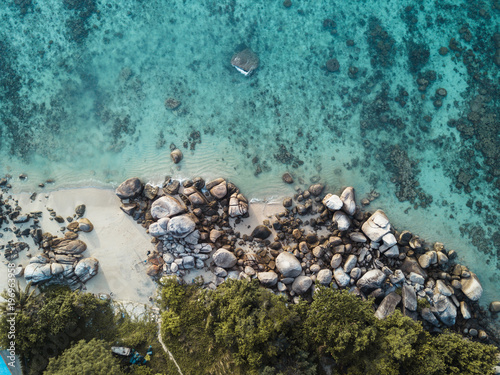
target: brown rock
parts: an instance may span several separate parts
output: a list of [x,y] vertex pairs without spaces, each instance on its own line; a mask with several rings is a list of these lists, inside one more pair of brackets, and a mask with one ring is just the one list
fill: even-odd
[[175,163],[173,164],[177,164],[182,160],[183,156],[182,152],[178,149],[174,149],[171,153],[170,155],[172,160]]

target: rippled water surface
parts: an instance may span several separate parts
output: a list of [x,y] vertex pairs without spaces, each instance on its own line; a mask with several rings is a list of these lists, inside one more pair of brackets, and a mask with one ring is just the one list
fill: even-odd
[[[200,175],[206,178],[224,176],[236,183],[250,199],[277,199],[293,192],[293,186],[284,186],[280,176],[286,171],[292,172],[299,187],[320,179],[333,192],[348,184],[356,187],[359,200],[375,189],[381,196],[368,207],[385,209],[397,229],[409,229],[430,241],[443,241],[448,249],[455,248],[486,285],[486,299],[499,299],[500,233],[498,225],[499,201],[499,122],[500,6],[498,2],[434,1],[293,1],[288,9],[279,1],[109,1],[85,0],[9,1],[0,2],[0,173],[13,175],[14,191],[31,191],[48,178],[56,180],[49,188],[87,186],[116,186],[121,180],[134,175],[160,183],[166,174],[182,178]],[[234,52],[250,47],[260,57],[260,66],[252,76],[244,77],[229,64]],[[172,143],[184,152],[184,160],[177,166],[169,158]],[[164,105],[169,97],[182,103],[175,111]],[[28,175],[26,182],[16,179],[21,172]],[[339,70],[331,73],[327,68],[335,65],[337,59]]]

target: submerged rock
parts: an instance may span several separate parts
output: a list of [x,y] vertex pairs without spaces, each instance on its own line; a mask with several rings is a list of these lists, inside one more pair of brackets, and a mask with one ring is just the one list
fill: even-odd
[[170,219],[167,226],[167,230],[168,234],[176,238],[184,238],[196,229],[196,225],[192,218],[188,215],[179,215],[181,216],[176,216]]
[[178,149],[174,149],[171,153],[170,155],[172,160],[175,163],[173,164],[177,164],[182,160],[183,156],[182,152]]
[[238,71],[246,76],[250,75],[253,71],[257,69],[259,65],[259,57],[249,48],[247,48],[235,54],[234,54],[231,60],[231,65],[237,69]]

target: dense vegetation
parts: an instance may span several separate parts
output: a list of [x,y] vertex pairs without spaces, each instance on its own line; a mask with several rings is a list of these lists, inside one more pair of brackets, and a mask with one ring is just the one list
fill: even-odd
[[421,324],[397,312],[383,321],[374,318],[373,301],[363,301],[346,291],[338,291],[323,287],[318,287],[312,303],[289,304],[285,299],[259,286],[258,282],[228,280],[214,291],[206,291],[193,286],[180,285],[174,280],[167,280],[164,286],[161,298],[164,341],[176,358],[185,374],[312,374],[323,373],[322,364],[330,366],[334,374],[407,374],[411,375],[438,374],[491,374],[495,363],[495,347],[467,340],[454,333],[447,332],[434,336],[425,331]]
[[[71,359],[79,357],[89,359],[89,365],[95,364],[104,371],[105,365],[110,375],[116,373],[115,365],[120,358],[111,358],[110,349],[112,345],[132,347],[145,355],[148,346],[152,344],[154,353],[148,366],[129,366],[127,361],[121,361],[121,373],[126,370],[138,374],[148,374],[165,373],[167,368],[173,368],[173,365],[165,355],[157,339],[157,324],[151,315],[144,315],[139,318],[129,316],[124,309],[98,298],[91,294],[72,291],[67,287],[53,286],[43,289],[37,294],[28,286],[25,290],[18,289],[15,296],[17,310],[16,323],[16,351],[27,374],[40,374],[45,370],[51,358],[57,357],[57,361],[52,361],[45,374],[72,373],[84,374],[83,367]],[[2,314],[0,321],[0,347],[8,347],[9,341],[6,334],[9,328],[6,316]],[[90,361],[91,356],[100,353],[94,361]],[[5,311],[6,305],[2,304],[0,308]],[[109,356],[102,356],[105,349]],[[90,351],[95,346],[96,352]],[[108,362],[108,357],[114,360]],[[86,345],[93,342],[95,345]]]
[[[410,375],[467,374],[490,374],[495,363],[497,348],[468,340],[452,332],[432,335],[425,331],[421,324],[401,315],[398,311],[384,321],[374,318],[373,301],[363,301],[353,294],[318,286],[311,303],[289,304],[285,298],[259,286],[258,282],[228,280],[214,291],[201,289],[198,285],[181,285],[174,279],[167,279],[162,286],[159,302],[162,313],[162,337],[168,348],[172,351],[184,374],[258,374],[263,375],[324,374],[324,368],[329,367],[333,374],[406,374]],[[157,323],[152,315],[145,315],[140,319],[130,317],[124,309],[91,295],[61,287],[50,287],[35,295],[29,286],[24,290],[18,289],[15,297],[17,310],[16,339],[16,350],[29,374],[110,374],[130,373],[136,375],[177,374],[177,369],[165,354],[157,338]],[[128,360],[110,355],[111,345],[132,347],[144,354],[148,346],[152,344],[154,355],[146,366],[129,365]],[[7,319],[3,314],[0,323],[0,347],[7,347]]]

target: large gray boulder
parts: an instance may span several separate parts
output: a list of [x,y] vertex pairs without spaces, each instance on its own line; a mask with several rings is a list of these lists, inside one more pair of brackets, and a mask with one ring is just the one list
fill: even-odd
[[382,210],[378,210],[369,217],[362,226],[362,230],[367,237],[372,241],[377,242],[381,240],[383,236],[390,232],[391,227],[389,220],[385,214]]
[[142,193],[143,187],[142,182],[137,177],[128,179],[120,184],[118,188],[115,190],[115,194],[121,199],[130,199],[134,198],[138,196]]
[[79,254],[83,253],[86,249],[87,247],[85,243],[83,241],[79,240],[61,240],[57,245],[53,247],[54,252],[60,254],[67,254],[72,255]]
[[274,271],[271,271],[267,272],[258,272],[257,276],[261,284],[265,287],[272,287],[276,285],[278,281],[278,276]]
[[406,309],[410,311],[416,311],[417,309],[417,296],[414,288],[411,286],[404,284],[402,290],[402,296],[403,304]]
[[233,193],[230,198],[229,204],[229,208],[228,212],[229,216],[235,218],[233,217],[241,216],[245,215],[248,211],[248,202],[246,198],[241,194],[237,193]]
[[311,278],[308,276],[298,276],[294,281],[292,285],[292,289],[295,293],[299,295],[303,294],[307,292],[311,286],[313,282]]
[[343,205],[343,203],[339,196],[330,194],[327,194],[324,198],[322,202],[330,211],[337,211],[341,209]]
[[483,289],[475,273],[471,273],[471,276],[468,278],[461,278],[462,291],[470,300],[474,301],[478,301],[483,293]]
[[184,238],[196,229],[196,225],[192,218],[188,215],[181,215],[177,216],[171,218],[167,226],[167,230],[168,234],[176,238]]
[[31,263],[26,266],[24,272],[24,276],[27,282],[31,282],[36,283],[50,279],[52,277],[51,266],[50,264]]
[[298,276],[302,272],[302,268],[300,263],[298,259],[292,254],[288,252],[283,252],[278,255],[275,262],[276,267],[283,277],[287,278],[290,277],[292,278]]
[[376,316],[379,320],[384,319],[389,316],[394,312],[396,307],[399,303],[401,300],[401,296],[394,292],[391,292],[384,298],[382,302],[379,306],[375,313],[375,318]]
[[216,266],[224,268],[230,268],[234,266],[237,262],[237,259],[235,255],[229,251],[225,249],[221,248],[216,251],[213,255],[213,259]]
[[77,264],[74,271],[76,276],[79,278],[82,283],[86,282],[96,275],[98,271],[99,263],[97,259],[91,257],[89,258],[85,258],[80,260]]
[[333,273],[335,280],[339,287],[345,287],[349,285],[350,281],[350,276],[346,273],[342,267],[339,267],[335,269]]
[[159,237],[167,234],[167,228],[163,228],[160,224],[159,222],[153,222],[149,227],[149,234],[155,237]]
[[165,195],[154,201],[151,207],[151,214],[153,218],[158,219],[166,217],[172,217],[179,214],[186,213],[187,209],[185,205],[175,198],[169,195]]
[[387,276],[379,269],[372,269],[364,274],[356,283],[357,287],[363,291],[363,292],[370,291],[380,288],[386,279]]
[[433,299],[434,305],[432,310],[445,325],[450,326],[454,325],[456,320],[457,313],[457,309],[456,307],[450,298],[440,294],[434,294]]
[[329,269],[322,269],[317,273],[316,280],[321,284],[326,286],[330,284],[332,280],[332,275],[333,277],[332,271]]
[[354,188],[352,187],[346,187],[339,198],[342,200],[343,204],[342,210],[351,216],[354,215],[356,209],[355,196]]
[[233,55],[231,59],[231,65],[237,69],[238,71],[246,76],[252,73],[254,70],[258,68],[259,64],[259,59],[257,55],[249,48],[247,48]]
[[342,211],[336,211],[333,216],[332,220],[337,226],[338,230],[342,232],[348,230],[350,226],[350,220],[346,213]]

